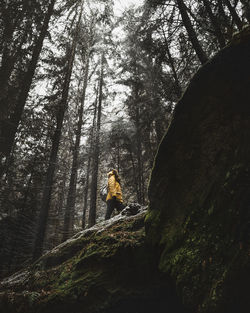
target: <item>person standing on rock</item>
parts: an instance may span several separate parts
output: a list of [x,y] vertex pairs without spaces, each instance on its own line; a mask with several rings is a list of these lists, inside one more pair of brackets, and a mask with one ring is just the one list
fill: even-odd
[[119,213],[124,208],[122,196],[121,185],[120,179],[117,170],[113,169],[112,170],[108,172],[108,192],[106,200],[107,206],[106,214],[105,216],[105,220],[109,219],[114,209],[117,209]]

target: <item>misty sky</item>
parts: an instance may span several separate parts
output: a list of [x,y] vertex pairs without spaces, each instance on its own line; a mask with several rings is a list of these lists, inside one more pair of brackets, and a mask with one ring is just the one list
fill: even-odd
[[136,6],[142,5],[144,1],[142,0],[114,0],[114,13],[118,15],[120,15],[124,10],[125,9],[129,6],[134,4]]

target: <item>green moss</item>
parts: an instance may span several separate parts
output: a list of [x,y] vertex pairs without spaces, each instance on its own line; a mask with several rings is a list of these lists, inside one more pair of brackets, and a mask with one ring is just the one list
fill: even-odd
[[150,223],[151,225],[158,224],[160,220],[160,211],[158,210],[150,210],[150,208],[147,212],[146,216],[145,217],[145,223]]
[[[89,313],[101,312],[101,310],[108,307],[121,300],[142,296],[146,294],[154,296],[154,285],[153,290],[151,284],[153,280],[156,286],[162,283],[157,277],[158,273],[155,267],[154,256],[145,244],[144,215],[139,215],[116,222],[113,225],[87,235],[85,239],[80,237],[74,241],[52,253],[41,258],[35,265],[31,267],[31,272],[25,286],[27,294],[20,296],[25,304],[19,311],[23,313],[38,312],[58,312],[63,313],[71,311],[81,311],[81,306]],[[17,295],[14,291],[13,296],[14,300],[11,306],[17,308]],[[60,259],[62,263],[58,263]]]
[[[247,229],[243,225],[248,222],[242,218],[237,204],[240,198],[235,198],[236,191],[232,193],[241,181],[245,182],[248,177],[248,169],[238,163],[231,168],[220,182],[221,188],[214,188],[212,193],[204,200],[201,207],[197,206],[192,209],[184,220],[181,215],[167,221],[163,228],[162,223],[158,220],[158,228],[162,228],[160,246],[164,248],[161,253],[159,263],[159,267],[161,271],[170,275],[175,282],[177,290],[184,304],[192,310],[199,304],[198,312],[210,313],[213,312],[219,312],[220,308],[228,307],[227,301],[231,301],[230,299],[235,291],[232,285],[236,275],[232,278],[232,272],[238,273],[244,271],[239,268],[244,268],[245,273],[249,273],[246,264],[246,260],[250,261],[250,255],[248,255],[246,250],[239,250],[240,246],[235,238],[240,238],[242,232],[241,229]],[[157,229],[157,222],[153,227]],[[243,256],[239,257],[239,251]],[[154,223],[157,220],[152,218]]]
[[214,206],[212,203],[212,205],[208,210],[208,215],[212,215],[214,211]]
[[160,240],[160,233],[159,229],[160,221],[160,210],[151,210],[149,209],[147,213],[144,221],[148,240],[154,245],[158,244]]
[[177,222],[178,223],[168,224],[166,225],[163,230],[160,242],[161,245],[164,245],[166,251],[172,250],[173,249],[179,246],[182,242],[185,235],[185,229]]

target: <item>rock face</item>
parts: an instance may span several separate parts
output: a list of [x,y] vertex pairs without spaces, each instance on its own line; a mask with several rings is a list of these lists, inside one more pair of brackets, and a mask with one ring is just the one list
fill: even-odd
[[250,32],[249,28],[236,35],[231,45],[225,48],[197,72],[176,108],[172,123],[160,146],[156,157],[149,188],[150,208],[146,218],[147,235],[150,242],[160,251],[159,266],[162,271],[170,275],[176,284],[177,290],[185,306],[190,308],[191,312],[228,312],[250,312],[250,299],[249,295],[250,285]]
[[178,302],[173,288],[166,277],[158,272],[154,257],[145,241],[144,221],[145,210],[140,209],[137,215],[127,217],[119,215],[80,233],[42,257],[32,266],[0,282],[0,313],[7,313],[93,313],[149,313],[154,312],[161,313],[166,312],[166,306],[172,312],[185,312]]

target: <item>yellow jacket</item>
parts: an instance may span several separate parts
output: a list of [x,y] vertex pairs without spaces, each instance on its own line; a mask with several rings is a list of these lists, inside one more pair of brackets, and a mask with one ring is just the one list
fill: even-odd
[[116,199],[121,202],[123,202],[121,188],[120,184],[116,181],[115,176],[115,175],[112,171],[108,173],[108,192],[106,200],[107,201],[111,199],[112,199],[113,196],[116,196]]

